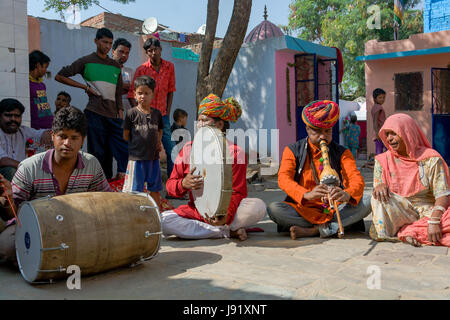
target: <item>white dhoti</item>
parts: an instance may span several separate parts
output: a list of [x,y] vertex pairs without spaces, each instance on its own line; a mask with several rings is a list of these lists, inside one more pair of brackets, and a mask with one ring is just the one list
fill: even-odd
[[181,238],[190,239],[223,238],[230,238],[230,230],[235,231],[241,228],[248,227],[257,223],[264,218],[266,211],[266,205],[261,199],[255,198],[245,198],[240,203],[237,209],[234,219],[230,225],[218,226],[213,226],[207,223],[201,221],[180,216],[173,210],[162,212],[161,215],[162,231],[165,236],[175,235]]

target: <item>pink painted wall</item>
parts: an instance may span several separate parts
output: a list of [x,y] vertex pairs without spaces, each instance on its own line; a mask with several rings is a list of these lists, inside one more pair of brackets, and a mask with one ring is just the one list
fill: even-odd
[[[381,88],[386,91],[386,100],[383,106],[387,117],[398,112],[406,113],[413,117],[418,123],[428,138],[431,143],[432,139],[431,104],[431,68],[436,67],[447,67],[450,63],[450,54],[445,53],[443,54],[437,54],[397,58],[366,61],[365,66],[367,110],[367,140],[368,154],[375,153],[373,121],[370,111],[374,103],[372,95],[373,90],[377,88]],[[374,40],[367,42],[365,48],[365,55],[369,55],[434,48],[450,46],[450,30],[439,32],[415,35],[405,40],[385,42],[378,42]],[[411,72],[423,72],[423,109],[420,111],[395,111],[395,91],[394,74],[399,73],[408,73]]]
[[286,71],[287,63],[294,63],[294,56],[297,52],[289,50],[283,50],[281,51],[277,51],[275,55],[275,69],[276,91],[276,116],[277,114],[276,124],[279,131],[279,150],[280,160],[284,149],[287,145],[296,141],[296,116],[295,77],[295,67],[289,67],[290,83],[290,101],[291,125],[288,121],[287,112],[287,90]]

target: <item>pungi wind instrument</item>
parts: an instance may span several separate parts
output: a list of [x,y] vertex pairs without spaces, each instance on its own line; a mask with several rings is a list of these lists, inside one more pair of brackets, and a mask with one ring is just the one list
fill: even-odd
[[[326,140],[322,139],[319,144],[322,155],[323,163],[322,161],[323,169],[320,175],[319,180],[320,178],[320,183],[329,186],[340,186],[340,179],[338,173],[332,168],[330,164],[327,144]],[[342,226],[339,210],[338,206],[336,201],[332,201],[334,202],[330,204],[336,209],[336,214],[338,222],[339,228],[338,237],[341,238],[344,236],[344,230]]]

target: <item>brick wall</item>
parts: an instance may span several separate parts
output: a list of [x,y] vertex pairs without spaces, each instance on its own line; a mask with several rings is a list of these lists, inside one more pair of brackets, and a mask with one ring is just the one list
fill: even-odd
[[[194,53],[199,54],[200,54],[202,46],[202,43],[203,39],[202,39],[197,43],[192,44],[192,40],[190,45],[183,44],[180,46],[178,47],[182,47],[187,49],[191,49]],[[213,48],[216,49],[220,48],[222,44],[223,40],[224,39],[217,39],[219,40],[215,40],[214,43]]]
[[[114,14],[106,12],[103,12],[96,16],[90,18],[86,20],[81,23],[82,26],[87,26],[96,28],[100,28],[105,27],[112,30],[129,32],[131,33],[140,32],[142,28],[143,21],[136,19],[124,16],[118,14]],[[163,29],[159,27],[157,31],[162,31]]]
[[[107,12],[103,12],[96,16],[90,18],[82,22],[81,25],[88,27],[101,28],[105,27],[113,31],[120,31],[132,33],[141,32],[142,28],[143,21],[136,19],[116,14],[109,13]],[[201,48],[201,44],[203,40],[204,36],[200,34],[187,34],[189,41],[185,43],[178,42],[172,41],[171,44],[174,47],[183,47],[192,49],[194,52],[199,53]],[[214,49],[220,47],[221,42],[220,38],[215,38],[217,39],[214,45]],[[165,30],[164,28],[158,27],[157,31],[161,31]],[[144,36],[143,39],[147,39],[147,36]]]
[[446,30],[450,30],[450,0],[425,0],[424,11],[424,33],[442,31]]

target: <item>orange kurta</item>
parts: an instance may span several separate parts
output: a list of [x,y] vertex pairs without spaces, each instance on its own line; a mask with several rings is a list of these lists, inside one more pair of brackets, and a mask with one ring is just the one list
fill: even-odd
[[[296,160],[293,152],[287,146],[284,150],[278,175],[278,182],[281,189],[296,202],[294,203],[285,202],[290,205],[304,218],[312,224],[322,224],[329,221],[333,218],[333,214],[324,214],[321,199],[309,201],[303,198],[304,194],[313,190],[316,185],[311,167],[309,155],[306,156],[306,160],[299,181],[294,180],[296,168]],[[364,180],[357,168],[356,163],[351,152],[347,148],[341,156],[341,173],[343,181],[344,190],[351,196],[349,203],[355,206],[359,203],[363,195],[365,185]],[[308,139],[309,146],[313,158],[313,162],[319,177],[320,173],[319,168],[321,164],[320,159],[322,155],[319,148],[311,144]]]

